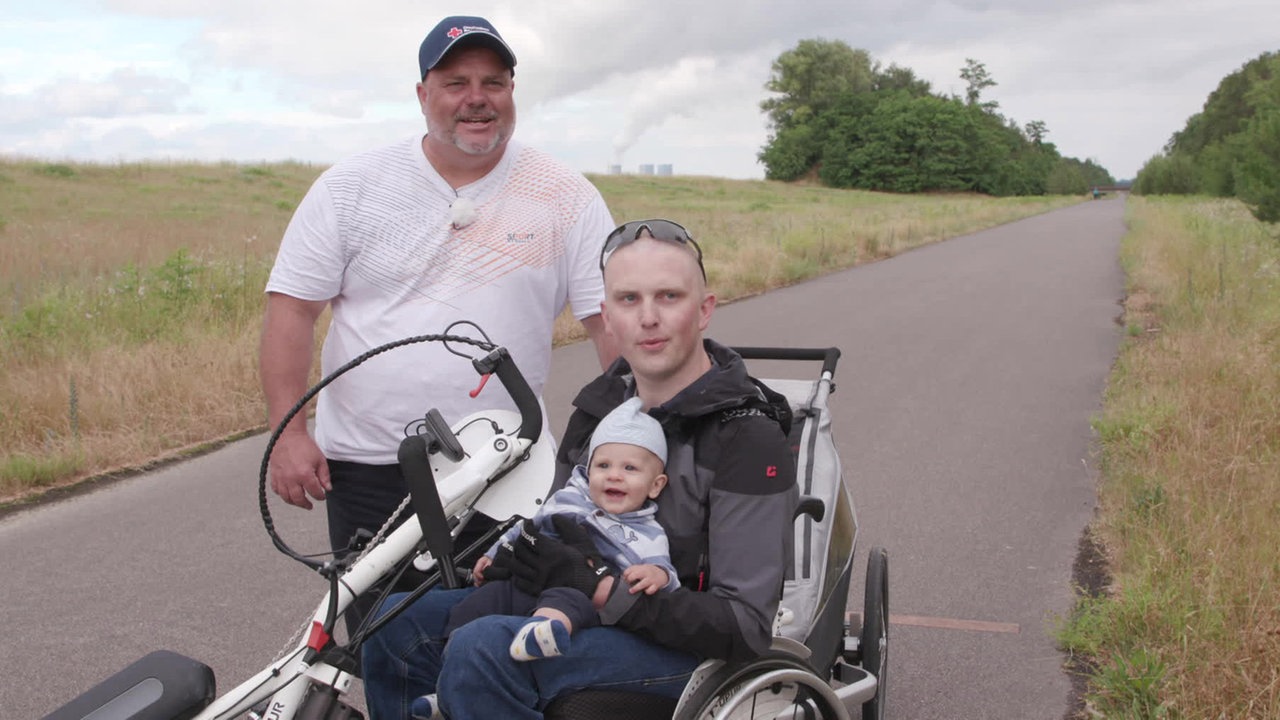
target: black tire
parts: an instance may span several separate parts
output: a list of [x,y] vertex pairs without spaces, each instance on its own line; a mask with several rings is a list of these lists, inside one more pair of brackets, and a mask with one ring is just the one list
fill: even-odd
[[762,657],[742,664],[726,666],[704,682],[688,699],[684,707],[673,720],[708,720],[728,708],[734,708],[728,716],[732,720],[755,720],[759,718],[834,718],[839,716],[834,703],[838,702],[830,686],[804,662],[789,656]]
[[876,677],[877,683],[876,695],[862,706],[862,720],[883,720],[887,684],[889,609],[888,565],[887,552],[883,547],[872,547],[868,558],[863,611],[863,621],[859,641],[862,668]]

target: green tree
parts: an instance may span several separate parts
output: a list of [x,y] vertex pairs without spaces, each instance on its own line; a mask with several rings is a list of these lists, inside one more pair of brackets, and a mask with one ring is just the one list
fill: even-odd
[[960,72],[960,76],[967,83],[965,99],[968,105],[981,107],[986,110],[993,112],[998,105],[994,102],[980,102],[983,91],[998,84],[992,77],[983,63],[971,58],[966,58],[965,65]]
[[775,95],[762,101],[760,107],[767,115],[771,127],[777,132],[809,123],[831,105],[841,94],[869,92],[874,88],[875,70],[871,57],[865,50],[855,50],[842,41],[809,39],[800,41],[795,48],[784,52],[773,62],[770,77],[764,88]]
[[918,78],[912,69],[891,64],[887,69],[875,71],[874,92],[905,92],[912,96],[921,97],[931,94],[931,86],[928,81]]
[[[983,172],[977,179],[974,190],[998,196],[1029,196],[1045,194],[1048,175],[1059,157],[1056,147],[1052,143],[1042,142],[1038,144],[1029,141],[1015,123],[1002,125],[990,114],[980,113],[984,123],[987,149],[983,157]],[[977,108],[970,107],[970,112],[977,112]]]
[[1280,222],[1280,115],[1271,115],[1266,117],[1255,118],[1247,132],[1247,138],[1254,151],[1247,160],[1240,164],[1236,182],[1238,197],[1248,206],[1255,217],[1262,221],[1272,223]]
[[1250,150],[1240,134],[1237,133],[1205,147],[1194,156],[1197,176],[1196,186],[1199,192],[1221,197],[1232,197],[1236,195],[1236,185],[1237,169]]
[[1202,111],[1188,119],[1186,127],[1172,136],[1167,147],[1170,152],[1196,155],[1208,147],[1244,130],[1257,111],[1259,100],[1254,88],[1265,84],[1280,72],[1280,53],[1263,53],[1223,79],[1206,100]]
[[800,178],[818,162],[822,153],[822,135],[817,130],[817,124],[801,124],[777,131],[757,156],[766,169],[765,176],[768,180],[791,181]]
[[1046,189],[1049,194],[1083,194],[1090,189],[1086,179],[1078,166],[1071,163],[1060,161],[1054,165],[1046,180]]
[[1222,196],[1235,196],[1246,202],[1258,218],[1273,217],[1274,197],[1280,187],[1279,156],[1275,153],[1276,127],[1274,118],[1280,114],[1280,53],[1268,52],[1253,59],[1223,79],[1205,101],[1202,111],[1189,118],[1184,128],[1172,135],[1162,154],[1152,158],[1140,171],[1133,187],[1135,194],[1205,193]]
[[[807,153],[804,157],[808,165],[797,173],[792,165],[784,163],[787,156],[800,156],[800,150],[791,149],[801,144],[781,134],[761,153],[761,159],[766,165],[766,178],[794,173],[793,178],[798,177],[817,167],[823,183],[837,187],[857,187],[858,169],[846,164],[836,171],[843,178],[838,181],[828,180],[822,173],[822,164],[828,160],[841,157],[864,141],[863,133],[872,122],[870,116],[877,104],[889,94],[880,92],[844,93],[833,101],[829,107],[804,128],[802,149]],[[771,162],[779,162],[776,172]],[[801,132],[799,127],[788,134]],[[776,151],[774,145],[780,146]]]
[[1048,178],[1047,191],[1054,194],[1082,194],[1096,187],[1114,185],[1114,179],[1106,170],[1091,160],[1082,161],[1068,157],[1059,159],[1052,169]]
[[[774,94],[760,104],[770,124],[770,137],[758,154],[769,179],[790,181],[816,171],[821,181],[832,186],[908,192],[939,190],[965,190],[997,195],[1037,195],[1048,191],[1049,178],[1062,160],[1053,144],[1044,141],[1048,131],[1044,121],[1032,121],[1024,128],[996,112],[997,102],[982,100],[983,91],[997,84],[983,64],[970,58],[960,73],[967,84],[966,98],[938,96],[910,69],[893,65],[883,68],[864,50],[854,50],[841,41],[805,40],[775,59],[766,88]],[[1103,169],[1076,160],[1060,172],[1055,186],[1076,188],[1082,178],[1109,177]]]
[[848,118],[832,136],[823,157],[820,176],[827,185],[897,192],[911,192],[967,189],[965,177],[973,174],[966,139],[972,119],[957,102],[933,96],[913,97],[906,93],[895,93],[877,103],[860,128],[849,128]]
[[970,122],[967,127],[966,147],[971,160],[968,164],[971,175],[965,178],[967,188],[982,193],[1000,196],[1018,194],[1014,188],[1022,184],[1019,176],[1024,168],[1010,167],[1013,160],[1029,145],[1016,123],[1008,123],[999,115],[988,111],[980,105],[963,105]]
[[1027,122],[1025,128],[1025,132],[1028,139],[1036,145],[1041,145],[1048,133],[1047,126],[1045,122],[1038,120]]
[[1139,172],[1132,189],[1135,194],[1192,194],[1198,191],[1197,171],[1190,156],[1185,154],[1160,154],[1147,161]]

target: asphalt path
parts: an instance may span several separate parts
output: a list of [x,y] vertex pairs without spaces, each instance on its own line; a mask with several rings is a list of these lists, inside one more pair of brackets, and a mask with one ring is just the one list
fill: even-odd
[[[859,535],[849,610],[859,610],[867,549],[879,545],[889,549],[891,616],[887,716],[898,720],[937,718],[1060,719],[1069,709],[1070,681],[1050,631],[1073,602],[1072,567],[1079,539],[1093,511],[1096,479],[1090,418],[1099,410],[1104,384],[1123,332],[1117,323],[1125,280],[1116,258],[1124,221],[1122,198],[1087,203],[904,253],[900,256],[723,306],[713,317],[710,335],[729,344],[840,347],[843,353],[831,402],[837,446],[856,507]],[[150,650],[165,648],[199,659],[214,668],[222,690],[231,688],[277,655],[323,594],[322,578],[274,551],[262,526],[256,498],[257,470],[267,438],[258,435],[188,461],[0,519],[3,612],[0,620],[0,716],[36,719]],[[546,396],[553,429],[562,428],[573,391],[596,370],[591,349],[581,344],[557,350]],[[276,506],[276,524],[291,545],[304,552],[324,549],[323,515]],[[756,372],[766,378],[795,370],[765,363]]]

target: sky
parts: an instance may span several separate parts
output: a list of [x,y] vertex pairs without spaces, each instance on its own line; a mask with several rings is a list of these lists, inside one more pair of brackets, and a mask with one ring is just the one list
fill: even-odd
[[517,138],[588,174],[670,164],[674,173],[748,179],[765,176],[756,156],[769,139],[768,119],[759,109],[774,59],[804,39],[841,40],[883,64],[910,68],[939,94],[965,94],[959,72],[969,58],[982,62],[997,84],[982,95],[1019,126],[1042,120],[1061,154],[1097,162],[1118,179],[1131,178],[1202,105],[1223,78],[1263,52],[1280,50],[1280,5],[1273,0],[756,0],[478,0],[469,3],[384,0],[53,0],[25,3],[8,0],[0,19],[0,155],[58,161],[122,162],[148,160],[263,162],[293,160],[328,165],[346,156],[423,132],[425,127],[415,95],[418,47],[425,32],[446,14],[485,15],[516,52]]

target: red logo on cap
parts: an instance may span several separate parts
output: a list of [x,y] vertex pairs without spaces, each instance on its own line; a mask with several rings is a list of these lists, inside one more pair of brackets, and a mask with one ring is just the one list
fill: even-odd
[[777,466],[771,466],[773,465],[767,467],[765,473],[766,477],[772,478],[777,476],[778,471]]
[[457,27],[452,27],[446,34],[451,38],[456,38],[463,34],[463,31]]

